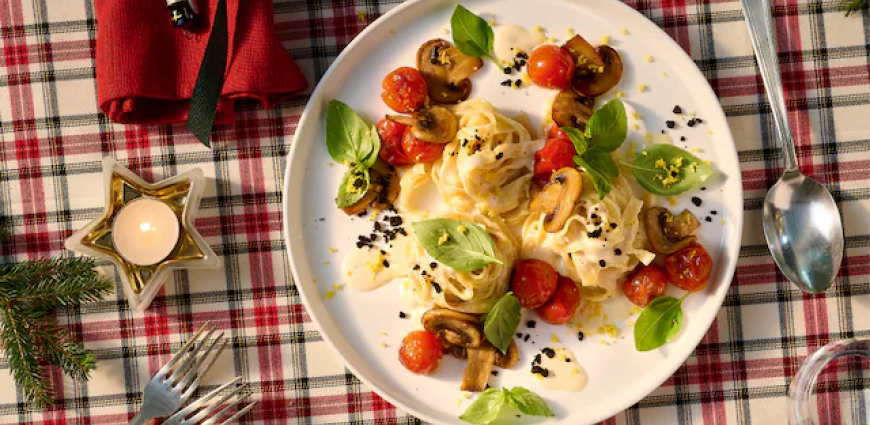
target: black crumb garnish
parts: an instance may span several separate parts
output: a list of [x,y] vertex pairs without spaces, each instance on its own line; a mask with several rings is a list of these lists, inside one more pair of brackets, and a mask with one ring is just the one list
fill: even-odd
[[703,191],[705,191],[708,189],[705,187],[701,187],[702,192]]
[[505,155],[501,152],[497,154],[495,158],[497,159],[495,160],[500,160]]
[[503,69],[503,73],[506,74],[511,74],[512,70],[512,68],[510,67],[504,67]]
[[541,350],[543,354],[547,356],[548,358],[552,358],[555,356],[555,352],[552,348],[546,347]]
[[618,225],[617,224],[616,222],[611,222],[610,225],[611,229],[616,229]]
[[521,79],[517,79],[515,82],[515,84],[517,88],[521,87],[522,83],[522,80]]
[[666,122],[666,126],[671,129],[675,128],[676,124],[675,121],[671,120],[667,120]]
[[367,245],[368,244],[366,244],[361,241],[360,241],[356,242],[356,244],[357,248],[361,248]]
[[717,215],[719,213],[715,210],[713,210],[709,212],[711,213],[709,214],[713,215]]
[[708,216],[706,218],[705,216],[705,221],[708,222],[712,222],[712,217]]
[[526,326],[529,328],[535,328],[536,326],[536,321],[532,320],[528,320],[530,321],[527,321]]
[[681,114],[682,112],[682,111],[681,107],[677,105],[673,109],[673,113],[676,114]]
[[524,342],[528,342],[529,338],[530,338],[530,334],[526,334],[523,339]]
[[521,333],[516,333],[516,337],[518,338],[522,338],[523,336],[523,334]]
[[598,217],[598,215],[594,213],[593,213],[589,216],[593,219],[597,219]]
[[367,216],[368,212],[367,210],[364,210],[357,214],[358,217],[363,217]]
[[597,238],[601,236],[602,232],[602,231],[600,228],[586,234],[590,238]]
[[406,313],[405,313],[401,311],[399,313],[399,318],[403,319],[407,317]]
[[699,207],[702,205],[702,201],[698,196],[697,198],[696,196],[691,198],[691,202],[697,207]]
[[541,362],[541,354],[537,354],[534,358],[533,360],[533,364],[540,364]]
[[565,358],[565,362],[571,363],[569,362],[571,362],[571,359],[569,358]]
[[391,216],[389,220],[390,225],[394,226],[394,227],[403,225],[403,219],[399,216]]
[[442,289],[440,285],[436,282],[432,282],[433,289],[437,292],[435,293],[441,293],[442,291]]
[[521,51],[516,54],[516,56],[517,58],[522,59],[526,59],[526,61],[529,57],[528,54],[522,51]]
[[680,139],[680,141],[686,141],[686,137],[685,136],[681,136]]
[[512,82],[512,80],[508,79],[503,81],[499,84],[502,86],[507,86],[505,87],[511,86]]
[[373,233],[369,235],[369,239],[372,241],[376,241],[378,237],[375,233]]
[[534,374],[543,374],[544,369],[541,367],[537,365],[533,365],[531,369],[531,373]]
[[374,230],[376,231],[380,231],[382,230],[380,222],[375,222],[374,225]]
[[622,250],[620,248],[616,248],[614,251],[614,254],[618,256],[622,254]]
[[494,370],[492,370],[491,373],[491,375],[496,376],[498,376],[498,371]]
[[581,330],[577,335],[579,340],[582,341],[584,340],[585,336],[583,332]]
[[693,128],[696,123],[695,118],[691,118],[687,123],[688,126]]
[[383,255],[387,255],[387,252],[384,250],[380,250],[381,254]]
[[542,368],[541,373],[540,371],[541,376],[545,378],[548,377],[549,373],[549,370],[545,368]]
[[418,264],[417,264],[413,267],[413,271],[414,269],[415,271],[420,269],[422,267]]
[[431,262],[429,266],[430,266],[431,269],[435,269],[437,267],[437,263],[435,262]]
[[423,276],[426,276],[428,274],[425,270],[421,272],[422,277]]
[[383,260],[382,264],[385,268],[389,268],[389,263],[386,259],[384,260]]
[[605,260],[601,259],[600,261],[599,259],[599,263],[600,267],[606,267],[606,263]]
[[661,130],[661,134],[665,134],[667,132],[665,130]]

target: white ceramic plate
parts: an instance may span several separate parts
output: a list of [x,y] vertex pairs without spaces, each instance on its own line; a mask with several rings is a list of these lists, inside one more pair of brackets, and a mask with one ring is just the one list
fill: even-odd
[[[715,260],[714,276],[705,290],[688,298],[684,304],[684,326],[677,339],[663,348],[646,354],[635,351],[630,328],[623,329],[624,338],[602,345],[603,335],[582,340],[565,336],[566,327],[545,326],[541,321],[533,333],[537,345],[521,344],[521,362],[512,370],[501,372],[493,384],[501,386],[523,385],[546,398],[557,417],[553,419],[525,418],[516,421],[580,424],[599,422],[631,406],[659,386],[684,362],[709,328],[729,287],[737,259],[742,225],[742,197],[740,173],[733,141],[724,114],[710,86],[688,56],[657,26],[626,5],[613,0],[578,2],[554,0],[466,0],[462,4],[487,19],[493,14],[498,23],[542,27],[560,43],[566,41],[569,27],[597,45],[605,34],[624,59],[625,71],[620,85],[609,93],[626,92],[625,105],[642,116],[640,133],[631,127],[636,120],[629,118],[629,139],[642,142],[644,130],[659,135],[676,104],[704,119],[704,124],[689,129],[684,121],[678,121],[679,128],[669,132],[677,139],[686,135],[688,146],[700,149],[699,156],[712,161],[723,177],[696,194],[704,200],[700,209],[690,204],[690,195],[677,198],[677,211],[689,206],[703,221],[713,209],[712,222],[703,222],[701,239]],[[333,200],[344,169],[342,165],[328,166],[331,160],[325,147],[325,115],[328,101],[336,98],[350,105],[369,122],[375,122],[389,111],[380,99],[382,78],[398,66],[414,66],[417,47],[429,38],[452,38],[445,33],[455,2],[436,0],[408,1],[375,21],[343,51],[316,88],[301,118],[289,158],[284,193],[284,227],[295,281],[311,317],[354,374],[393,404],[425,420],[437,423],[462,423],[457,417],[471,401],[458,398],[463,362],[448,358],[435,376],[417,376],[405,370],[396,359],[400,340],[411,328],[411,321],[398,319],[399,310],[409,311],[400,300],[397,287],[389,285],[372,292],[340,291],[334,299],[323,299],[323,294],[340,280],[340,266],[343,256],[353,248],[357,235],[370,233],[372,223],[367,219],[349,218],[336,208]],[[553,332],[573,351],[590,376],[587,389],[577,393],[553,392],[540,389],[528,371],[535,351],[549,344]],[[537,127],[554,92],[537,88],[515,90],[498,85],[506,77],[487,60],[483,71],[473,76],[473,96],[485,98],[507,113],[527,112]],[[645,93],[637,93],[639,83],[649,87]]]

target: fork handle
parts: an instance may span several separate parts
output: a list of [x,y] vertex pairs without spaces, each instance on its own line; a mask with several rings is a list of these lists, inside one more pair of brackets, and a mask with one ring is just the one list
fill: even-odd
[[144,425],[150,421],[154,417],[143,415],[143,411],[141,411],[135,415],[128,425]]

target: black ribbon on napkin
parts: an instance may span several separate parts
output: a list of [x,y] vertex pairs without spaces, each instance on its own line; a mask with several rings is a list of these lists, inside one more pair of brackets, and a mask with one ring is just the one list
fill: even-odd
[[199,71],[191,99],[187,122],[188,128],[204,145],[210,147],[210,135],[213,125],[224,82],[224,75],[226,67],[228,44],[227,9],[225,0],[218,0],[216,12],[206,49]]

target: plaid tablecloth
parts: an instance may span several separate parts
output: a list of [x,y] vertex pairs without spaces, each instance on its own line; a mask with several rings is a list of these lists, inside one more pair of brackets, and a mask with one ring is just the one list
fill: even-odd
[[[183,126],[136,127],[112,124],[97,110],[94,74],[96,18],[91,0],[0,0],[0,137],[2,225],[14,234],[2,247],[3,262],[70,254],[63,249],[63,239],[99,214],[103,206],[99,160],[112,155],[151,181],[200,166],[209,178],[196,226],[225,262],[216,272],[178,272],[145,313],[131,312],[120,295],[58,315],[98,358],[98,369],[87,384],[74,383],[51,370],[58,392],[57,408],[35,412],[22,403],[4,363],[0,363],[0,423],[89,424],[125,424],[141,406],[144,385],[184,337],[209,319],[233,337],[232,349],[221,358],[209,386],[241,374],[250,383],[260,403],[244,421],[251,423],[409,423],[417,420],[394,408],[352,377],[315,331],[291,280],[281,233],[281,190],[286,154],[307,95],[300,95],[273,111],[243,104],[235,124],[216,128],[214,150],[203,148]],[[732,0],[629,0],[630,4],[661,26],[689,52],[721,98],[739,149],[745,192],[745,229],[739,265],[723,309],[693,356],[659,390],[606,424],[785,424],[786,388],[805,355],[833,339],[870,335],[870,53],[870,14],[844,18],[840,1],[776,0],[782,74],[802,170],[829,186],[843,211],[847,253],[838,283],[823,295],[807,296],[794,289],[775,268],[762,238],[760,207],[766,189],[780,176],[779,151],[772,143],[773,126],[738,3]],[[278,37],[314,83],[338,54],[362,29],[397,2],[275,0]],[[869,375],[859,364],[847,363],[823,377],[818,399],[823,423],[868,423],[864,389]]]

